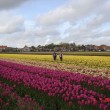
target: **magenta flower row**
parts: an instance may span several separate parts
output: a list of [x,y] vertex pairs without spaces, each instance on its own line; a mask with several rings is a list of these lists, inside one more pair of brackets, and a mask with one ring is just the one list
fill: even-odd
[[74,74],[70,72],[61,71],[53,70],[48,69],[39,67],[29,66],[24,65],[20,64],[13,63],[4,61],[0,61],[0,65],[1,65],[15,69],[15,70],[19,70],[27,72],[33,74],[39,74],[41,76],[49,78],[59,79],[61,81],[67,81],[69,83],[80,84],[78,85],[83,84],[85,84],[89,86],[93,85],[95,89],[96,87],[101,88],[101,90],[105,89],[109,91],[110,93],[110,80],[106,78],[98,77],[100,76],[95,77],[82,74],[78,73],[74,73]]
[[[19,95],[18,96],[15,90],[16,86],[15,84],[13,87],[11,87],[7,84],[4,84],[4,83],[0,81],[0,110],[1,110],[5,107],[7,107],[7,108],[13,105],[12,102],[13,101],[14,103],[16,99],[16,104],[19,109],[22,110],[24,109],[29,110],[34,110],[36,106],[38,108],[40,109],[38,110],[45,110],[45,107],[43,106],[39,106],[39,103],[38,103],[33,99],[26,94],[25,96],[21,98]],[[7,101],[6,99],[7,97]]]
[[57,96],[61,97],[64,101],[68,102],[70,106],[75,102],[77,102],[79,105],[84,106],[88,105],[88,106],[92,105],[93,106],[98,107],[105,110],[110,110],[107,108],[110,108],[110,104],[109,102],[105,102],[106,96],[102,94],[99,94],[91,90],[87,90],[87,89],[82,87],[79,85],[71,84],[66,81],[66,80],[62,82],[60,81],[59,76],[55,78],[53,77],[45,77],[45,76],[47,73],[40,75],[42,74],[29,74],[28,72],[22,71],[19,69],[13,69],[12,67],[6,66],[7,67],[0,65],[0,76],[13,82],[15,82],[19,84],[23,84],[27,87],[32,88],[39,90],[40,90],[46,93],[50,96]]

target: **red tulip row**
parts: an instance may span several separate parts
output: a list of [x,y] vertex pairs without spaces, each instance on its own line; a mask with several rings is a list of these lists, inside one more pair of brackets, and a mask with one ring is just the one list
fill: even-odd
[[68,102],[71,107],[75,101],[76,102],[81,106],[90,106],[95,107],[106,110],[109,110],[110,106],[110,102],[106,100],[108,99],[108,98],[102,94],[99,94],[91,90],[87,90],[87,89],[82,87],[79,85],[71,84],[66,81],[66,80],[61,82],[59,78],[57,80],[57,76],[56,78],[50,77],[45,77],[45,74],[48,74],[46,73],[41,75],[39,74],[30,74],[27,72],[19,70],[19,69],[17,70],[7,66],[7,67],[0,65],[0,76],[6,79],[12,81],[10,82],[15,82],[19,84],[23,84],[27,87],[32,88],[43,91],[49,95],[50,96],[57,96],[61,97],[64,101]]
[[15,90],[16,86],[15,84],[13,87],[8,86],[10,85],[4,84],[4,83],[0,81],[0,110],[16,110],[14,109],[19,110],[25,110],[23,109],[30,110],[36,110],[34,109],[38,110],[42,110],[46,109],[42,106],[40,107],[38,103],[27,95],[26,95],[22,98],[18,95],[17,94]]
[[47,69],[38,67],[30,66],[28,66],[20,64],[13,63],[4,61],[0,61],[0,65],[1,65],[12,68],[16,70],[19,70],[33,74],[39,74],[41,76],[49,78],[57,79],[61,81],[61,82],[65,81],[71,84],[75,84],[82,85],[86,87],[89,86],[87,87],[93,88],[93,90],[99,89],[97,90],[104,93],[107,95],[107,93],[109,97],[110,95],[110,80],[105,78],[99,77],[100,76],[96,77],[88,76],[83,74],[75,73],[74,74],[69,72],[59,71]]

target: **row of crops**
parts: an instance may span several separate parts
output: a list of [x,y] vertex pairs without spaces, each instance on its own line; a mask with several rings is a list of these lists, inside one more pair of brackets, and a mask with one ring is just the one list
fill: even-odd
[[[66,55],[75,55],[88,56],[110,56],[110,52],[62,52]],[[11,53],[6,53],[9,54],[22,54],[35,55],[50,55],[53,53],[51,52],[15,52]],[[58,54],[61,52],[57,52]],[[2,54],[4,54],[3,52]]]
[[[85,74],[67,72],[55,70],[51,70],[49,69],[31,66],[28,66],[20,64],[10,62],[2,61],[1,59],[0,64],[0,92],[3,93],[8,91],[9,92],[4,95],[1,94],[2,98],[0,98],[0,104],[4,104],[8,106],[0,106],[5,108],[2,109],[5,110],[9,110],[8,105],[10,105],[10,110],[18,110],[19,107],[23,107],[25,106],[22,106],[27,104],[26,102],[28,102],[27,108],[30,104],[30,107],[35,107],[37,108],[32,108],[32,110],[79,110],[110,110],[110,80],[106,78],[99,77],[99,76],[95,77],[84,75]],[[8,97],[4,96],[8,94]],[[14,96],[13,95],[13,94],[18,94]],[[6,90],[3,89],[4,86]],[[23,103],[21,105],[20,101],[21,102]],[[12,103],[9,102],[11,101]]]
[[110,57],[102,56],[72,56],[64,55],[63,60],[61,63],[58,56],[57,59],[57,61],[55,62],[53,60],[52,55],[27,55],[23,54],[25,55],[21,54],[17,55],[15,54],[0,54],[0,58],[15,59],[30,61],[39,62],[45,61],[43,62],[59,63],[70,64],[81,66],[84,66],[92,68],[110,68]]
[[8,86],[10,85],[3,83],[5,82],[0,81],[0,110],[43,110],[44,108],[44,107],[39,105],[39,103],[38,103],[33,99],[26,94],[24,95],[26,96],[21,97],[17,94],[16,90],[16,86],[15,84],[12,86]]

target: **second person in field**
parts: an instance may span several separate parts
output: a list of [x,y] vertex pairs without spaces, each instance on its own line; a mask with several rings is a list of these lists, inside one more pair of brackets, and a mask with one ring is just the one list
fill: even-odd
[[59,55],[60,61],[64,60],[63,59],[63,55],[61,51]]

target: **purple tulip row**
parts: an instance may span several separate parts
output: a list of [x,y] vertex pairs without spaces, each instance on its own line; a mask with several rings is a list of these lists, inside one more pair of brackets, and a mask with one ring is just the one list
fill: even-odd
[[0,61],[0,65],[6,66],[12,68],[16,70],[19,70],[34,74],[39,74],[41,76],[49,78],[59,79],[61,81],[67,81],[68,83],[82,85],[80,84],[85,84],[89,86],[93,86],[95,88],[100,88],[101,90],[106,89],[109,93],[110,91],[110,80],[106,78],[98,77],[100,76],[95,77],[89,76],[82,74],[78,73],[74,73],[74,74],[70,72],[66,72],[62,71],[52,70],[44,68],[31,66],[28,66],[20,64],[13,63],[4,61]]
[[12,87],[11,88],[8,84],[4,84],[4,83],[0,81],[0,110],[2,110],[6,108],[10,109],[13,108],[13,109],[16,108],[14,109],[18,108],[20,110],[26,109],[27,110],[34,110],[35,109],[40,110],[44,110],[45,109],[44,106],[39,106],[39,102],[38,104],[34,99],[30,98],[27,94],[23,97],[22,98],[18,95],[17,94],[15,90],[16,89],[16,85],[15,85]]
[[39,74],[30,74],[27,72],[22,71],[18,69],[19,70],[12,69],[14,68],[5,67],[1,65],[0,66],[0,76],[6,79],[12,81],[10,82],[15,82],[19,84],[23,84],[27,87],[32,88],[39,90],[40,90],[46,93],[50,96],[57,96],[61,97],[64,101],[68,102],[71,107],[73,103],[76,102],[80,105],[83,106],[90,106],[90,105],[95,107],[99,107],[100,109],[109,110],[110,106],[110,102],[105,102],[105,101],[107,97],[102,94],[99,94],[91,90],[87,90],[87,89],[82,87],[79,85],[71,84],[66,81],[66,80],[62,82],[59,79],[55,78],[51,78],[45,77],[45,73],[44,76]]

